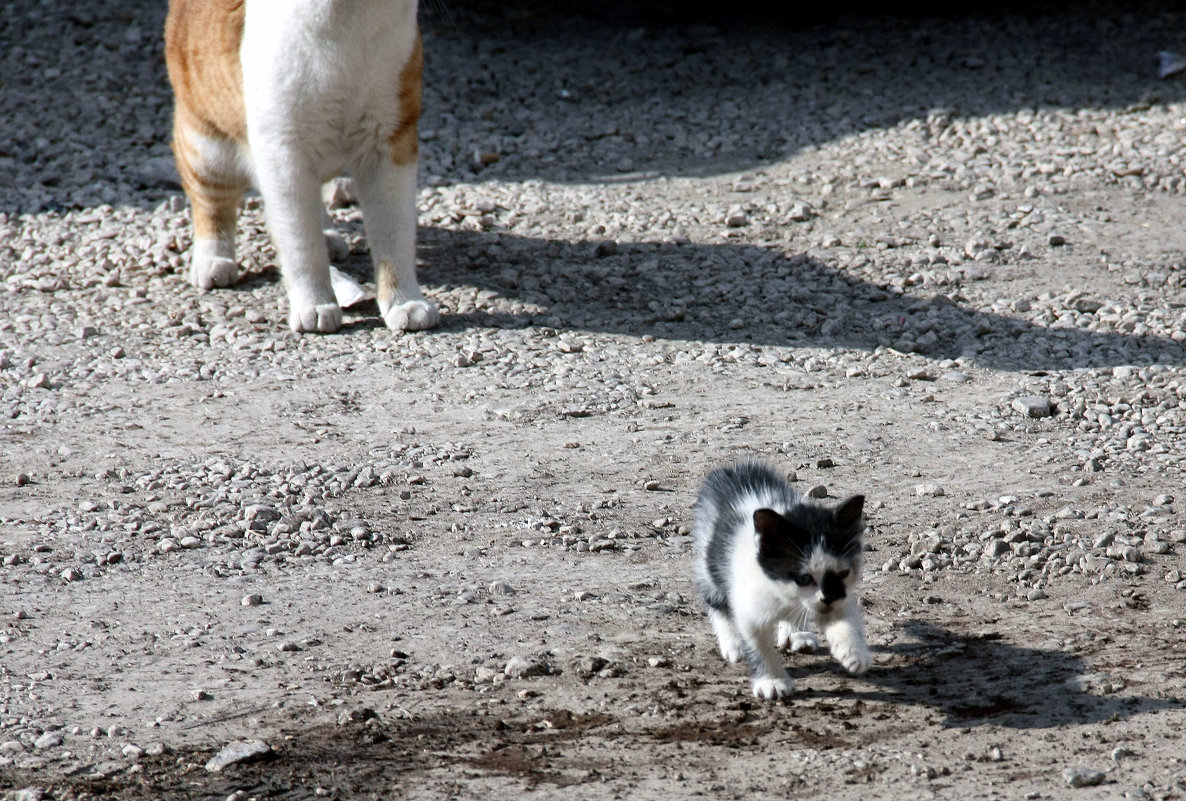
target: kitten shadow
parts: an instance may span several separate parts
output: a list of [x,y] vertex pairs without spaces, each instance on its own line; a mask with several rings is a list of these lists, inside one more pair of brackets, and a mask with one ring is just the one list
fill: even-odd
[[[943,726],[953,729],[988,724],[1017,729],[1047,728],[1061,725],[1112,722],[1141,714],[1186,709],[1186,699],[1178,697],[1155,698],[1125,693],[1118,680],[1096,669],[1077,656],[1059,650],[1011,645],[998,639],[998,635],[964,636],[923,621],[911,620],[902,627],[910,640],[876,650],[875,667],[857,681],[876,686],[875,690],[855,688],[844,696],[878,702],[931,707],[944,715]],[[813,665],[798,670],[790,666],[791,677],[800,678],[818,671]],[[834,693],[804,690],[801,696],[833,697]],[[844,675],[841,668],[829,660],[827,665]]]

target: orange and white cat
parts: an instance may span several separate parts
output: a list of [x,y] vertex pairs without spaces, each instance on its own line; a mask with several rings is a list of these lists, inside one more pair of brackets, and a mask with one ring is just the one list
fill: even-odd
[[200,289],[229,286],[240,278],[233,247],[240,200],[252,181],[259,190],[288,291],[290,327],[295,331],[334,332],[342,325],[342,313],[331,283],[320,184],[349,169],[361,204],[374,267],[378,306],[388,327],[395,331],[428,329],[440,321],[437,308],[422,295],[415,273],[417,130],[421,99],[422,52],[417,23],[417,0],[170,0],[166,31],[166,63],[176,99],[173,148],[183,186],[192,206],[194,231],[190,279]]

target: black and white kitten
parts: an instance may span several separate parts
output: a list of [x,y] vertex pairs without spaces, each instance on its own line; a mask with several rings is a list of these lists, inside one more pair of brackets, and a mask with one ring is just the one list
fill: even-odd
[[834,508],[825,507],[798,493],[776,471],[761,463],[745,462],[712,471],[703,484],[695,507],[695,583],[718,639],[722,656],[731,663],[746,659],[753,674],[753,695],[770,700],[789,694],[794,687],[782,664],[779,649],[789,647],[794,651],[812,651],[817,644],[811,629],[814,622],[822,631],[835,658],[851,673],[864,673],[872,662],[855,593],[862,572],[863,495],[852,496]]

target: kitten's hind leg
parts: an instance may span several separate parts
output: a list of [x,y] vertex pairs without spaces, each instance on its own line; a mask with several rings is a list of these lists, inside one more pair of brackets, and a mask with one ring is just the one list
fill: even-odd
[[730,618],[725,614],[711,608],[708,613],[715,634],[716,634],[721,655],[728,663],[736,663],[741,661],[743,653],[741,640],[736,628]]
[[778,625],[777,640],[777,646],[782,651],[789,651],[795,653],[814,653],[819,647],[817,639],[813,633],[803,629],[799,626],[788,621],[780,621]]
[[234,285],[239,279],[239,270],[235,258],[235,235],[240,201],[248,185],[247,175],[240,166],[239,145],[227,138],[199,133],[186,125],[182,114],[178,114],[174,128],[173,149],[183,188],[191,204],[194,229],[194,239],[190,259],[190,281],[195,287],[205,290]]

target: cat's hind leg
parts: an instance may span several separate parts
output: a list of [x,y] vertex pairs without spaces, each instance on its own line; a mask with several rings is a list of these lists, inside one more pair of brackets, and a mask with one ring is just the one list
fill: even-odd
[[414,331],[435,327],[439,322],[439,313],[435,305],[423,296],[416,276],[417,176],[418,152],[417,124],[421,102],[422,49],[418,37],[412,52],[399,77],[400,114],[396,127],[373,155],[353,170],[375,272],[377,301],[386,325],[393,331]]
[[737,630],[732,621],[727,615],[714,609],[710,609],[708,613],[714,632],[717,638],[720,651],[723,658],[730,663],[736,663],[741,661],[743,653],[741,640]]
[[819,647],[818,641],[814,634],[789,621],[779,621],[777,635],[777,647],[782,651],[789,651],[795,653],[814,653]]
[[248,184],[248,172],[243,168],[240,146],[232,139],[210,132],[201,132],[186,123],[184,115],[178,113],[174,127],[173,149],[183,188],[191,205],[194,230],[194,239],[190,259],[190,281],[195,287],[205,290],[234,285],[241,275],[235,259],[235,234],[240,202]]

